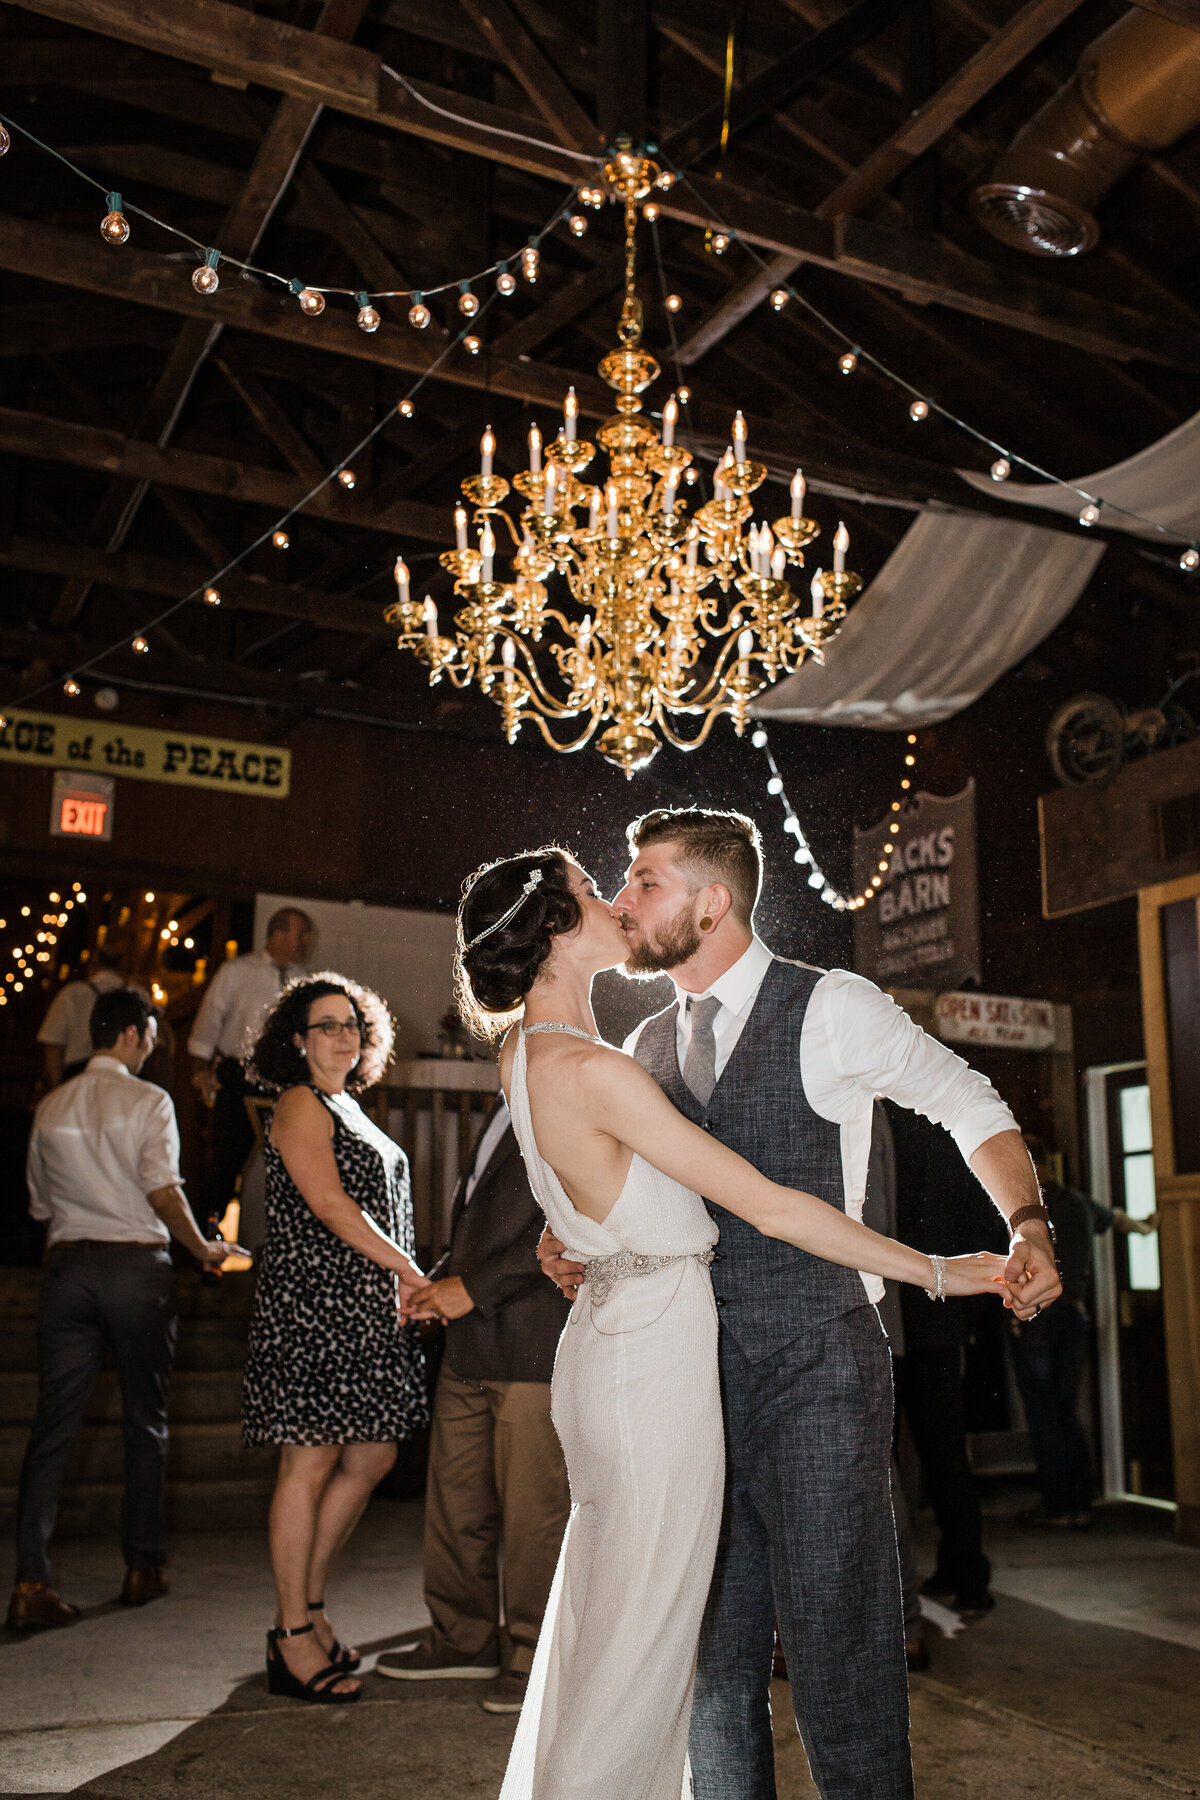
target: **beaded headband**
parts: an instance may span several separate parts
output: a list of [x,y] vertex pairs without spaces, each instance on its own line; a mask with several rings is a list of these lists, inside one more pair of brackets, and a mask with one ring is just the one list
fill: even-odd
[[523,887],[520,895],[507,912],[464,945],[464,951],[469,951],[476,947],[482,940],[504,926],[511,920],[527,898],[542,883],[544,870],[540,867],[533,870]]

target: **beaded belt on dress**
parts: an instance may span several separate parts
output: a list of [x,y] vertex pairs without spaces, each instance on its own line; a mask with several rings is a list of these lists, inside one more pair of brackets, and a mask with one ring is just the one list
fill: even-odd
[[659,1254],[641,1253],[625,1248],[615,1254],[587,1260],[585,1289],[590,1294],[593,1307],[600,1307],[608,1299],[616,1282],[628,1276],[644,1276],[683,1260],[690,1254],[707,1266],[715,1259],[712,1248],[696,1253]]

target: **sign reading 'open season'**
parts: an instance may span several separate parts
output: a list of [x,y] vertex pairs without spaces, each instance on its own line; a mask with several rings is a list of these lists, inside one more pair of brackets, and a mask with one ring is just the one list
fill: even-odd
[[288,795],[290,782],[290,750],[245,742],[125,726],[102,725],[53,715],[13,711],[0,731],[0,759],[17,763],[202,788],[234,795],[283,799]]
[[981,976],[975,829],[975,793],[973,778],[959,795],[943,798],[922,793],[901,815],[890,812],[870,829],[855,832],[854,882],[861,891],[876,872],[884,878],[876,896],[855,914],[855,970],[883,985],[944,989]]

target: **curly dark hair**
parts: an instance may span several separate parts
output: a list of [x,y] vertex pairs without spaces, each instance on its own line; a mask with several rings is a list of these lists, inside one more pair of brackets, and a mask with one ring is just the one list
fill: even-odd
[[339,974],[327,970],[289,982],[265,1018],[256,1041],[243,1061],[248,1080],[275,1093],[308,1081],[306,1058],[294,1043],[295,1035],[305,1035],[312,1003],[330,995],[342,995],[351,1000],[361,1031],[359,1060],[346,1083],[347,1091],[357,1094],[378,1083],[393,1056],[394,1027],[387,1006],[377,993]]
[[[582,909],[570,886],[569,872],[574,860],[558,846],[547,846],[484,865],[465,881],[458,913],[458,937],[455,958],[455,993],[460,1014],[475,1034],[493,1040],[502,1036],[519,1012],[525,998],[549,956],[554,938],[581,925]],[[470,949],[473,940],[503,917],[520,900],[511,920]],[[523,900],[521,891],[534,869],[541,869],[543,879]]]

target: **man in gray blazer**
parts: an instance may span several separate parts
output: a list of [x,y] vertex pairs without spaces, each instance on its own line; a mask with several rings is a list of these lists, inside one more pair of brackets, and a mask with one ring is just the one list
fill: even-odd
[[[901,1596],[889,1482],[892,1412],[889,1353],[876,1308],[883,1284],[759,1233],[732,1214],[710,1205],[721,1234],[711,1276],[720,1318],[720,1365],[727,1430],[727,1508],[701,1637],[690,1744],[696,1800],[775,1800],[769,1693],[776,1618],[799,1729],[821,1800],[907,1800],[913,1794]],[[886,1094],[945,1125],[1011,1227],[1007,1280],[1017,1291],[1016,1314],[1030,1317],[1060,1291],[1038,1185],[1013,1117],[986,1080],[921,1030],[874,985],[845,971],[828,972],[775,957],[754,933],[752,919],[761,883],[761,845],[755,824],[743,815],[691,809],[650,813],[628,827],[632,864],[615,905],[626,931],[631,974],[669,972],[677,988],[674,1003],[640,1027],[627,1044],[679,1109],[774,1179],[861,1218],[875,1098]],[[583,1271],[561,1259],[561,1245],[545,1237],[539,1250],[548,1272],[570,1291]]]
[[[450,1247],[413,1303],[413,1313],[446,1321],[445,1352],[436,1388],[426,1497],[424,1587],[432,1624],[417,1646],[379,1657],[376,1672],[395,1679],[481,1679],[492,1683],[480,1702],[488,1712],[519,1712],[570,1508],[564,1458],[550,1418],[550,1384],[555,1352],[569,1310],[562,1296],[541,1279],[535,1253],[544,1220],[529,1184],[502,1096],[479,1137],[453,1202]],[[509,1668],[501,1675],[501,1607],[510,1654]]]

